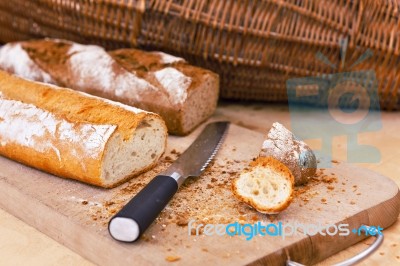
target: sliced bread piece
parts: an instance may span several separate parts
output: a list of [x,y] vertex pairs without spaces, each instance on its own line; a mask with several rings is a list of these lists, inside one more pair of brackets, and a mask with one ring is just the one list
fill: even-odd
[[260,157],[250,163],[250,168],[244,171],[240,174],[239,178],[234,181],[232,187],[234,195],[240,200],[248,204],[261,213],[274,214],[278,213],[287,208],[291,203],[294,185],[294,178],[290,170],[281,162],[271,157]]

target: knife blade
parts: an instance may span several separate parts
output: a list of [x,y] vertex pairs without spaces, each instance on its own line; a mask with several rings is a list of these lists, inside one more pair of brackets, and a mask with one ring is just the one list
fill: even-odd
[[215,122],[207,125],[196,139],[184,153],[168,168],[155,177],[114,216],[110,220],[108,227],[110,235],[116,240],[124,242],[135,242],[151,224],[165,207],[173,196],[188,177],[200,176],[214,157],[219,149],[229,126],[229,122]]

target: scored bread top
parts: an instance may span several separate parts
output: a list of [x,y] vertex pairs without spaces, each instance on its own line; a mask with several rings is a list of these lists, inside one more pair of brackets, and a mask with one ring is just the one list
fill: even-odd
[[128,107],[121,104],[110,101],[83,93],[64,88],[60,88],[52,85],[33,82],[14,76],[0,70],[0,90],[5,98],[11,99],[36,106],[40,108],[48,111],[55,115],[76,123],[85,122],[95,124],[100,124],[117,125],[117,131],[123,136],[125,140],[129,139],[132,134],[142,121],[146,115],[159,116],[133,107]]
[[[139,102],[154,101],[163,106],[180,106],[187,100],[189,91],[197,86],[205,73],[213,74],[212,72],[188,65],[184,59],[159,52],[148,52],[132,49],[123,49],[107,52],[101,46],[91,45],[83,45],[64,40],[51,39],[35,40],[27,42],[22,42],[21,46],[35,63],[50,74],[51,78],[55,80],[57,85],[69,87],[116,100],[135,105]],[[137,102],[130,102],[133,98]],[[64,75],[66,70],[68,74]]]
[[[215,111],[219,93],[219,76],[211,71],[189,65],[184,59],[160,52],[147,52],[134,49],[123,49],[112,51],[106,51],[102,47],[94,45],[83,45],[66,40],[54,39],[42,39],[13,43],[9,43],[0,48],[0,68],[22,77],[42,82],[46,82],[116,101],[161,115],[166,123],[171,134],[186,135]],[[15,61],[10,55],[14,55],[23,59],[24,64]]]
[[182,58],[176,57],[160,52],[146,52],[135,49],[118,49],[120,50],[110,51],[109,53],[117,63],[130,72],[134,72],[140,77],[146,80],[154,86],[163,88],[167,91],[171,103],[178,105],[184,103],[190,93],[190,91],[195,89],[204,79],[204,75],[212,75],[217,76],[213,72],[190,65]]
[[34,40],[20,43],[23,48],[37,65],[48,73],[55,81],[57,85],[71,88],[77,90],[87,92],[91,94],[130,104],[148,99],[166,104],[167,99],[164,93],[137,75],[126,70],[117,63],[102,47],[94,45],[83,45],[65,40],[53,39],[45,39],[43,40]]

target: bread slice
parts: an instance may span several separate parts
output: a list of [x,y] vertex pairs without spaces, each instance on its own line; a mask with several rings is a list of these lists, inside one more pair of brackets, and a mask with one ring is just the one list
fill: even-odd
[[272,214],[278,213],[287,208],[291,204],[294,187],[294,177],[288,168],[283,164],[277,160],[271,157],[260,157],[250,163],[250,169],[242,171],[238,179],[234,180],[232,187],[234,195],[240,200],[251,206],[261,213]]
[[107,52],[101,47],[94,45],[82,45],[65,40],[51,39],[46,39],[7,44],[0,49],[0,68],[9,72],[25,78],[46,82],[103,97],[158,114],[165,120],[169,133],[177,135],[186,135],[202,122],[212,115],[216,108],[219,92],[219,79],[218,75],[210,71],[189,65],[184,59],[176,57],[160,52],[147,52],[135,49],[123,49]]
[[136,175],[140,174],[154,166],[165,150],[167,137],[167,130],[164,122],[158,115],[135,108],[79,92],[41,83],[29,81],[0,71],[0,154],[9,158],[53,174],[103,187],[113,187]]

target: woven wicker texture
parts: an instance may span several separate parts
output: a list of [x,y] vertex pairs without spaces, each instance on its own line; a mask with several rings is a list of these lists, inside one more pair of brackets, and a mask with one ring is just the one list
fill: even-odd
[[[286,82],[289,78],[299,77],[318,76],[322,74],[366,70],[375,71],[378,82],[381,107],[391,110],[400,108],[400,62],[399,58],[400,46],[400,35],[399,2],[395,0],[263,0],[228,0],[224,1],[212,0],[155,0],[149,1],[127,0],[0,0],[0,41],[5,42],[46,37],[64,38],[83,43],[96,43],[111,49],[122,47],[138,46],[145,49],[157,49],[184,57],[194,64],[208,68],[220,74],[221,78],[221,94],[223,98],[250,100],[287,101]],[[349,41],[345,57],[341,55],[341,43],[345,39]],[[371,56],[363,61],[358,58],[369,49]],[[317,53],[326,57],[325,62],[316,58]]]

